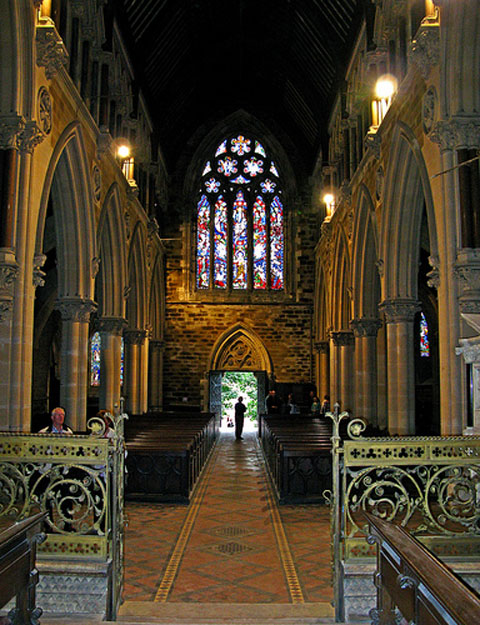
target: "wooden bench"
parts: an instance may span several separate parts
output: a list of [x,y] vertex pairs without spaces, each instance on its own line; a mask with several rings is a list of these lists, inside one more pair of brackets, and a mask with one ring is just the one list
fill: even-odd
[[128,472],[126,488],[126,498],[136,500],[188,503],[192,492],[217,438],[217,432],[214,415],[210,413],[154,413],[131,417],[125,428],[125,436],[128,453],[126,462]]
[[291,417],[261,416],[261,441],[268,468],[280,503],[324,503],[323,492],[331,487],[331,423],[320,418],[297,415]]

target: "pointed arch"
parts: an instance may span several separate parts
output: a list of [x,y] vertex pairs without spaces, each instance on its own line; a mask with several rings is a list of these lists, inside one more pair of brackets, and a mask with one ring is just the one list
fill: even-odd
[[378,305],[381,297],[380,288],[380,278],[378,272],[378,235],[373,203],[368,189],[362,185],[359,195],[358,208],[355,215],[354,234],[352,253],[352,274],[351,278],[352,292],[353,318],[360,318],[375,319],[378,314]]
[[384,269],[382,298],[386,300],[417,298],[417,279],[420,243],[421,221],[425,204],[432,256],[438,256],[437,231],[431,189],[425,164],[420,147],[412,131],[404,124],[398,121],[392,143],[391,156],[386,177],[384,211],[381,226],[381,257]]
[[155,340],[162,340],[164,334],[165,312],[165,299],[164,274],[163,257],[159,252],[154,261],[150,290],[149,311],[149,321],[152,331],[152,338]]
[[350,271],[350,261],[348,243],[343,229],[338,229],[335,243],[334,264],[332,273],[330,306],[331,310],[331,328],[337,330],[349,330],[349,325],[351,318]]
[[52,193],[57,245],[58,275],[58,297],[71,297],[92,298],[94,291],[96,245],[94,212],[92,202],[92,193],[87,156],[79,122],[73,122],[64,130],[55,147],[47,171],[41,199],[36,239],[36,254],[41,254],[43,250],[43,241],[48,202]]
[[116,317],[123,318],[125,314],[125,290],[127,283],[127,260],[126,235],[118,184],[114,183],[107,192],[101,213],[98,226],[97,241],[100,258],[100,266],[97,281],[96,290],[99,307],[99,315],[107,317]]
[[271,358],[263,342],[255,331],[242,323],[238,323],[222,334],[215,343],[211,352],[209,360],[211,371],[237,370],[266,371],[269,376],[273,370]]
[[127,302],[127,319],[129,328],[140,329],[145,329],[147,321],[147,312],[148,288],[146,270],[146,257],[145,244],[146,232],[144,226],[138,222],[132,235],[128,265],[129,287],[130,289]]

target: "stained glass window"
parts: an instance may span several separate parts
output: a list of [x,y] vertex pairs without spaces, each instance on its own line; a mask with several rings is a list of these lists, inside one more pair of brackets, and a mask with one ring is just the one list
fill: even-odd
[[197,200],[196,239],[196,289],[253,290],[278,291],[285,288],[284,274],[285,270],[284,251],[285,244],[284,221],[284,204],[281,170],[273,160],[264,144],[245,134],[238,134],[223,139],[202,165],[199,194]]
[[100,369],[101,347],[101,339],[100,334],[97,330],[92,336],[90,346],[90,382],[91,386],[100,386]]
[[214,256],[215,260],[214,271],[214,281],[215,287],[222,288],[226,288],[227,284],[227,206],[222,195],[216,203],[215,207],[214,224],[215,228],[214,237]]
[[125,338],[121,337],[121,352],[120,373],[120,385],[123,386],[124,380],[124,364],[125,348],[125,344],[124,339]]
[[420,357],[430,357],[430,349],[428,333],[428,326],[427,321],[423,312],[420,312],[420,332],[419,330],[420,338]]

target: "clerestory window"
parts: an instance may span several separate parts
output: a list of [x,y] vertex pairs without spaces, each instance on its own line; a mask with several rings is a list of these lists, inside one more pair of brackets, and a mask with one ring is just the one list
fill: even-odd
[[237,135],[223,140],[209,160],[204,163],[201,175],[197,204],[196,243],[196,286],[198,290],[249,290],[280,291],[284,289],[284,207],[282,199],[281,173],[263,145],[253,137]]

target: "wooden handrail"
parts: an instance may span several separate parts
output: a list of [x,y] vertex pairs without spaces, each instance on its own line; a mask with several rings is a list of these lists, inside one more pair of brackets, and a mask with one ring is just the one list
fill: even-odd
[[372,622],[387,625],[394,622],[394,607],[396,606],[408,621],[413,621],[417,625],[449,625],[453,622],[457,625],[472,625],[480,622],[480,598],[469,589],[459,578],[416,539],[403,528],[380,519],[365,512],[370,529],[369,541],[378,543],[377,558],[377,570],[375,578],[377,589],[377,608],[371,611]]

